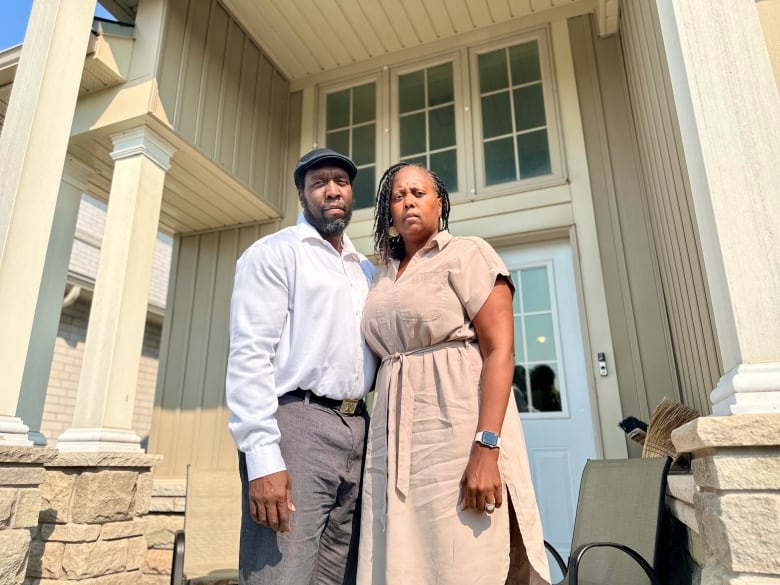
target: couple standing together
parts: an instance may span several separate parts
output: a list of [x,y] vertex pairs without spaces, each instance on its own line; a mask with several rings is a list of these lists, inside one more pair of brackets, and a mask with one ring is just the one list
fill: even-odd
[[[451,236],[447,230],[450,202],[446,188],[434,173],[415,164],[399,163],[385,171],[377,193],[374,240],[380,259],[378,271],[357,251],[345,233],[351,215],[356,167],[348,158],[325,148],[304,154],[295,167],[294,178],[303,212],[295,225],[256,241],[238,260],[231,306],[230,349],[226,384],[227,402],[232,414],[229,426],[238,447],[243,499],[239,568],[241,582],[251,585],[371,585],[540,584],[550,580],[521,425],[511,392],[513,370],[513,285],[507,269],[494,250],[480,238]],[[373,383],[376,390],[370,426],[363,399]]]

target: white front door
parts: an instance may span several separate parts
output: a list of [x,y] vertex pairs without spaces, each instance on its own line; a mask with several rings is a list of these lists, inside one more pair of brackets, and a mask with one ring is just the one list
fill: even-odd
[[[566,558],[569,552],[581,473],[587,459],[597,457],[594,426],[571,249],[569,241],[561,240],[497,250],[509,269],[517,289],[514,300],[515,338],[515,377],[513,387],[526,439],[534,486],[541,515],[545,538]],[[560,579],[560,573],[552,562],[553,583]]]

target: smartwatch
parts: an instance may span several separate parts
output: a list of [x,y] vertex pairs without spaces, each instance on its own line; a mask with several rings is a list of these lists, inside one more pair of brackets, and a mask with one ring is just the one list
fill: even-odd
[[490,431],[480,431],[476,433],[474,440],[490,448],[499,448],[500,439],[499,435]]

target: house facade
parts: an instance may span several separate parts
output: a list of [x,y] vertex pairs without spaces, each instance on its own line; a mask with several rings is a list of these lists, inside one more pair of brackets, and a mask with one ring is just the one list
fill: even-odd
[[[23,48],[0,55],[0,98],[6,106],[0,143],[0,316],[13,326],[0,333],[3,391],[0,406],[0,443],[27,450],[40,430],[48,380],[35,372],[50,371],[53,351],[81,192],[108,204],[72,424],[55,437],[61,454],[123,453],[144,459],[134,413],[157,230],[173,236],[174,245],[151,429],[147,449],[158,485],[181,483],[187,467],[235,467],[224,402],[228,310],[235,260],[252,241],[295,222],[299,209],[291,171],[300,154],[323,144],[351,156],[359,168],[350,236],[362,252],[372,255],[373,197],[382,170],[398,160],[416,160],[439,172],[452,196],[451,232],[484,237],[500,252],[519,288],[515,300],[516,400],[524,426],[547,539],[566,549],[584,460],[639,455],[616,424],[629,414],[645,420],[664,397],[680,401],[704,415],[674,436],[680,449],[697,454],[686,515],[704,582],[779,580],[780,569],[762,553],[779,549],[780,466],[774,429],[780,424],[780,248],[778,50],[778,0],[527,0],[392,1],[108,0],[101,3],[119,22],[93,21],[95,0],[36,0]],[[743,544],[733,526],[743,490],[770,512],[761,540]],[[712,481],[734,459],[744,464],[759,485]],[[561,402],[548,409],[542,395],[553,387]]]

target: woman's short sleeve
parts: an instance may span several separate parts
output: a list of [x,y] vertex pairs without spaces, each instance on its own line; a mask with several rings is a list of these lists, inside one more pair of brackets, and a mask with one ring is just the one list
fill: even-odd
[[472,237],[468,238],[455,238],[451,243],[458,258],[458,269],[450,272],[451,285],[467,312],[469,319],[473,320],[491,293],[499,276],[505,277],[513,294],[515,289],[509,272],[504,263],[494,249],[486,242],[480,238]]

